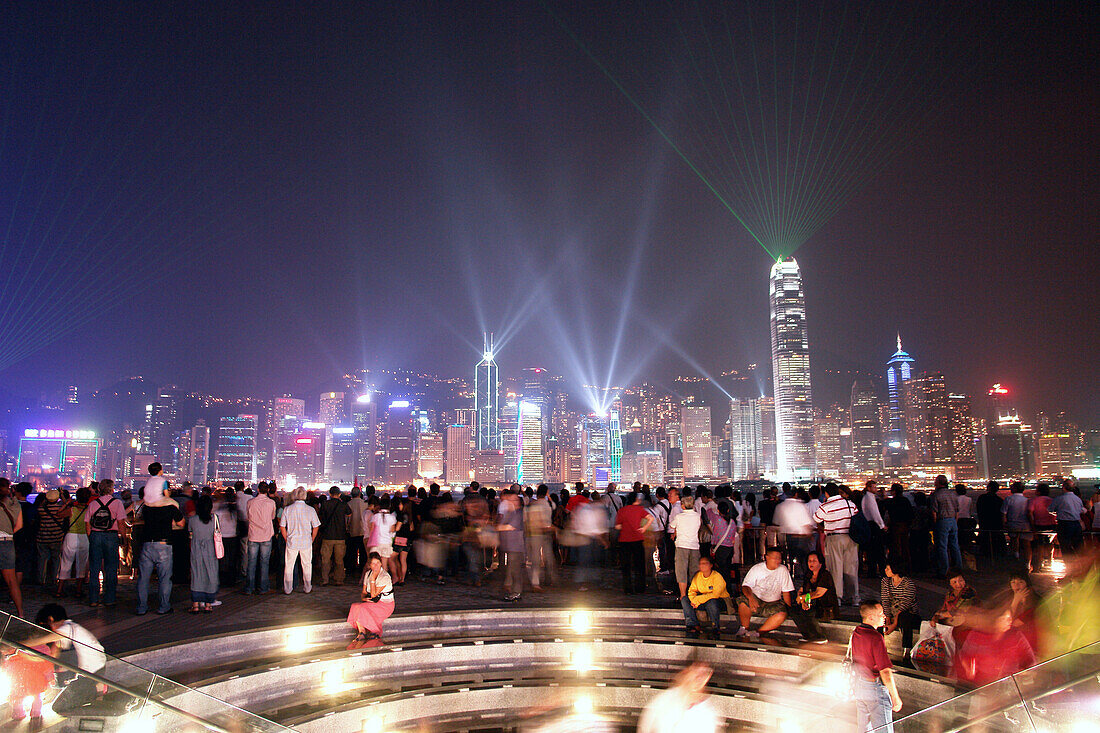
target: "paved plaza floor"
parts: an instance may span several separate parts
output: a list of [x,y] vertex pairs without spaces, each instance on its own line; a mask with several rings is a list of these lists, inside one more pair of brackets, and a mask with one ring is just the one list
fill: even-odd
[[[162,616],[152,612],[136,617],[136,595],[133,580],[121,578],[116,608],[91,608],[82,600],[72,597],[56,598],[52,588],[47,590],[32,586],[24,588],[26,618],[31,619],[45,603],[60,602],[76,620],[101,638],[109,654],[120,655],[142,648],[193,638],[296,623],[313,623],[345,619],[351,603],[358,601],[358,583],[346,581],[342,586],[315,584],[311,593],[305,594],[299,586],[291,596],[282,594],[280,578],[272,577],[272,593],[265,595],[245,595],[239,587],[223,588],[217,596],[222,603],[209,614],[189,615],[189,587],[182,584],[173,587],[173,613]],[[618,568],[603,567],[600,582],[586,592],[580,592],[572,578],[574,569],[568,566],[562,569],[561,583],[539,593],[527,588],[518,602],[504,602],[500,584],[500,572],[491,574],[481,588],[449,578],[444,585],[417,579],[410,573],[408,583],[395,589],[398,615],[467,610],[554,607],[579,607],[593,610],[631,608],[667,609],[680,607],[675,597],[656,592],[652,579],[645,594],[628,596],[621,593]],[[935,578],[917,577],[921,613],[926,618],[939,607],[947,584]],[[970,573],[968,577],[981,599],[1007,586],[1006,573]],[[878,578],[862,578],[861,591],[865,597],[878,595]],[[856,620],[855,609],[843,608],[842,618]],[[0,598],[6,611],[12,608],[4,593]],[[1040,586],[1051,581],[1038,576]]]

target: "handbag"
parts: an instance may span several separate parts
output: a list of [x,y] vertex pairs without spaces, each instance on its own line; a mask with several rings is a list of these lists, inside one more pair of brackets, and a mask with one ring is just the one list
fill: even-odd
[[214,518],[214,529],[213,538],[215,550],[215,555],[217,559],[222,559],[225,554],[225,550],[218,517],[215,513]]
[[842,677],[844,683],[838,692],[840,697],[843,701],[850,702],[854,700],[858,682],[858,675],[856,671],[852,654],[852,641],[850,636],[845,655],[841,665]]
[[910,657],[914,666],[919,670],[927,673],[942,674],[951,664],[953,657],[953,650],[949,648],[948,639],[936,628],[923,622],[919,640],[910,653]]

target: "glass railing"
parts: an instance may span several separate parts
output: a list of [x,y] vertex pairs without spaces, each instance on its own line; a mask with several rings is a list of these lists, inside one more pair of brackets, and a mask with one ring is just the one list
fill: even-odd
[[58,635],[25,620],[0,612],[0,643],[4,656],[0,677],[0,705],[8,705],[10,718],[15,706],[21,705],[25,715],[37,716],[40,709],[44,728],[66,723],[65,730],[116,730],[122,733],[144,733],[213,731],[217,733],[276,733],[291,729],[117,658],[78,641],[58,643]]
[[[1096,642],[915,713],[895,720],[893,726],[894,733],[912,733],[965,731],[969,733],[1052,733],[1064,731],[1068,733],[1088,733],[1100,730],[1100,642]],[[875,730],[886,731],[886,726]]]

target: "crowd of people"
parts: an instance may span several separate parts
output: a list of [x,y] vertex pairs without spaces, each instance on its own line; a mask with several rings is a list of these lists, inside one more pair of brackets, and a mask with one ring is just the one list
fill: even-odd
[[[896,483],[886,492],[871,480],[860,491],[835,483],[803,488],[785,484],[745,495],[731,487],[655,488],[636,484],[625,492],[610,484],[603,492],[580,484],[551,493],[546,485],[495,490],[473,482],[458,496],[435,485],[389,493],[356,486],[350,491],[280,490],[273,482],[218,488],[170,485],[154,463],[139,492],[117,491],[109,479],[70,492],[54,489],[37,494],[29,484],[0,481],[0,569],[18,615],[23,616],[21,585],[27,581],[94,606],[116,606],[119,572],[136,575],[136,613],[173,613],[173,585],[189,585],[191,614],[213,613],[220,589],[239,585],[244,593],[273,594],[272,577],[282,577],[282,593],[311,592],[316,575],[324,586],[355,578],[361,592],[347,615],[354,634],[349,650],[376,641],[395,606],[395,589],[407,582],[492,584],[509,603],[563,584],[562,566],[573,566],[573,587],[582,594],[602,582],[602,567],[617,566],[624,595],[658,592],[679,599],[688,636],[717,636],[725,630],[741,639],[775,634],[789,617],[805,642],[825,643],[820,622],[838,618],[842,606],[857,607],[862,618],[886,635],[899,633],[906,657],[924,641],[914,574],[933,573],[949,582],[947,597],[928,623],[938,639],[949,634],[955,674],[971,683],[1036,659],[1036,598],[1028,574],[1051,562],[1052,543],[1069,558],[1100,528],[1097,494],[1087,503],[1070,480],[1055,498],[1043,483],[1029,497],[1017,482],[1003,499],[995,481],[973,502],[965,489],[937,476],[932,492],[907,492]],[[977,600],[962,571],[964,551],[1020,560],[1020,569],[1003,596]],[[883,688],[859,694],[893,709],[896,697],[876,646],[853,636],[852,655],[866,655],[865,677]],[[860,587],[860,577],[880,577],[877,599],[869,603]],[[1012,650],[993,665],[983,660],[997,648]],[[158,586],[151,606],[148,593],[155,576]]]

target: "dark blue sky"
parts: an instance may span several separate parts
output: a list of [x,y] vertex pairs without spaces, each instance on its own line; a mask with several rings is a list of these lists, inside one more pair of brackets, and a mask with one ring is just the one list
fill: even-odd
[[[89,389],[128,373],[218,392],[265,394],[308,389],[345,370],[365,366],[419,367],[445,374],[470,372],[483,326],[511,334],[500,353],[505,370],[538,363],[579,382],[691,372],[668,340],[712,372],[768,360],[767,256],[538,3],[368,3],[337,9],[275,3],[247,9],[178,5],[14,3],[2,12],[3,143],[0,149],[0,283],[5,289],[0,384],[29,395],[72,382]],[[1014,386],[1028,407],[1070,411],[1095,424],[1100,402],[1094,379],[1100,337],[1094,291],[1098,268],[1096,11],[1094,4],[971,4],[946,34],[968,41],[949,94],[929,97],[940,108],[796,255],[804,272],[815,369],[881,369],[899,329],[919,368],[944,371],[951,389],[974,392],[997,380]],[[674,130],[689,104],[693,83],[670,72],[641,6],[548,4],[615,68],[628,69],[644,104]]]

